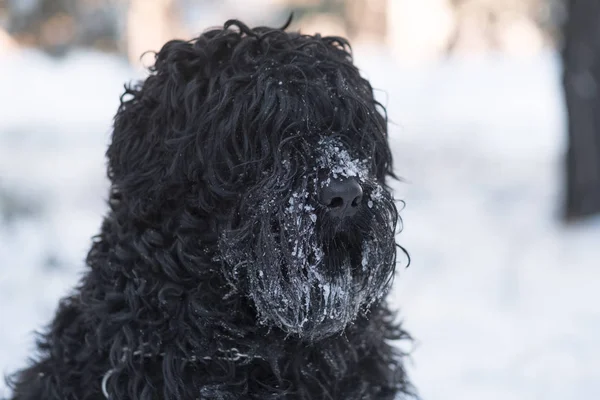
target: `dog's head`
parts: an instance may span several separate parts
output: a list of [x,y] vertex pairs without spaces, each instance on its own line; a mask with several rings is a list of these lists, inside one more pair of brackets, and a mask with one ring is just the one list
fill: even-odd
[[156,56],[156,62],[144,84],[127,89],[115,121],[113,140],[107,154],[115,201],[127,208],[127,218],[136,220],[136,225],[171,230],[175,244],[179,264],[200,269],[192,260],[201,260],[200,251],[211,253],[211,269],[218,267],[229,287],[223,287],[223,295],[232,290],[251,299],[262,323],[281,328],[284,332],[313,340],[340,332],[361,313],[365,312],[385,294],[393,276],[396,254],[395,231],[399,216],[385,181],[392,173],[392,161],[387,139],[385,109],[374,99],[372,88],[353,64],[348,44],[343,38],[302,35],[269,28],[250,28],[238,21],[228,21],[223,29],[210,30],[191,42],[171,41]]

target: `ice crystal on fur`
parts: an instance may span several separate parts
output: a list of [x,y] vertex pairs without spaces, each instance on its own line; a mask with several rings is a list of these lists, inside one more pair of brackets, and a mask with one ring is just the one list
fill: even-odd
[[[318,144],[320,153],[317,162],[319,168],[329,170],[330,174],[330,178],[337,179],[355,177],[361,179],[366,179],[368,171],[368,160],[362,160],[351,156],[349,152],[344,146],[340,140],[335,138],[325,138],[320,140]],[[320,183],[323,185],[328,184],[329,178]]]

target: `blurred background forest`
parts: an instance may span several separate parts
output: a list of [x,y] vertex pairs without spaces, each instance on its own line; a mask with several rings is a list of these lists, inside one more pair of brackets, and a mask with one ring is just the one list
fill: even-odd
[[[83,270],[85,254],[106,210],[105,148],[124,83],[144,77],[154,58],[145,51],[159,49],[170,38],[188,39],[233,17],[252,25],[281,26],[293,10],[295,18],[290,29],[349,37],[358,67],[371,82],[390,117],[390,138],[397,174],[404,180],[392,183],[397,198],[407,202],[402,214],[404,229],[397,239],[411,254],[411,268],[399,268],[391,298],[416,340],[410,372],[424,400],[566,400],[595,400],[600,398],[600,289],[600,215],[600,107],[597,83],[600,73],[600,3],[586,0],[0,0],[0,374],[22,366],[33,344],[33,331],[48,322],[59,300],[75,285]],[[7,390],[0,380],[0,398]]]
[[295,12],[295,27],[300,27],[307,32],[316,31],[348,37],[354,42],[384,44],[390,47],[395,54],[406,60],[431,59],[446,55],[492,51],[498,51],[513,54],[531,53],[556,44],[565,6],[560,0],[275,0],[1,0],[0,5],[1,47],[6,51],[17,46],[36,47],[58,57],[73,47],[84,47],[121,54],[136,62],[143,51],[159,48],[162,43],[171,38],[186,38],[235,15],[241,17],[250,24],[273,25],[282,24],[291,10]]

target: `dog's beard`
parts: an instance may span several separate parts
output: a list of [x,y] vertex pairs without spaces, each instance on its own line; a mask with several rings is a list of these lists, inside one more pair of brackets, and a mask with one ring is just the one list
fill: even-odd
[[[307,174],[290,189],[288,180],[276,190],[267,190],[261,185],[248,195],[247,206],[243,206],[239,212],[239,223],[225,230],[221,236],[219,245],[227,279],[236,290],[248,296],[253,301],[262,324],[279,327],[287,333],[311,340],[316,340],[341,332],[362,313],[366,313],[389,289],[395,266],[395,232],[397,212],[390,194],[376,180],[370,179],[366,173],[357,174],[364,192],[360,212],[351,218],[342,220],[328,217],[326,209],[315,202],[321,185],[316,167],[313,174]],[[325,165],[327,160],[320,162],[319,168],[327,167],[334,177],[347,175],[346,170]]]
[[226,231],[220,238],[220,251],[223,259],[227,265],[225,275],[232,286],[252,299],[262,323],[279,327],[288,333],[315,340],[340,332],[362,312],[366,312],[388,289],[394,272],[395,256],[395,208],[389,194],[378,185],[365,186],[365,200],[361,212],[350,221],[329,221],[324,214],[308,202],[308,190],[299,190],[294,192],[284,207],[277,207],[275,199],[263,202],[258,211],[237,228]]

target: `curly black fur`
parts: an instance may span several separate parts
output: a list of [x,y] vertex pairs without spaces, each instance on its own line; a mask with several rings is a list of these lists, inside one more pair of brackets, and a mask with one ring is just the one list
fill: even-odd
[[[251,29],[239,21],[231,20],[221,29],[210,30],[191,41],[170,41],[158,52],[149,77],[140,84],[126,88],[114,124],[114,132],[107,152],[110,186],[109,211],[86,259],[89,269],[74,294],[63,300],[48,331],[39,338],[39,358],[11,379],[14,400],[101,400],[103,376],[110,400],[143,399],[403,399],[414,396],[403,367],[404,354],[388,343],[393,340],[409,339],[385,304],[384,297],[391,283],[396,262],[397,211],[384,180],[392,175],[392,158],[387,142],[387,122],[384,108],[374,100],[372,88],[353,64],[349,44],[344,38],[303,35],[265,27]],[[349,220],[332,220],[317,199],[320,188],[336,177],[355,177],[364,190],[359,214]]]

